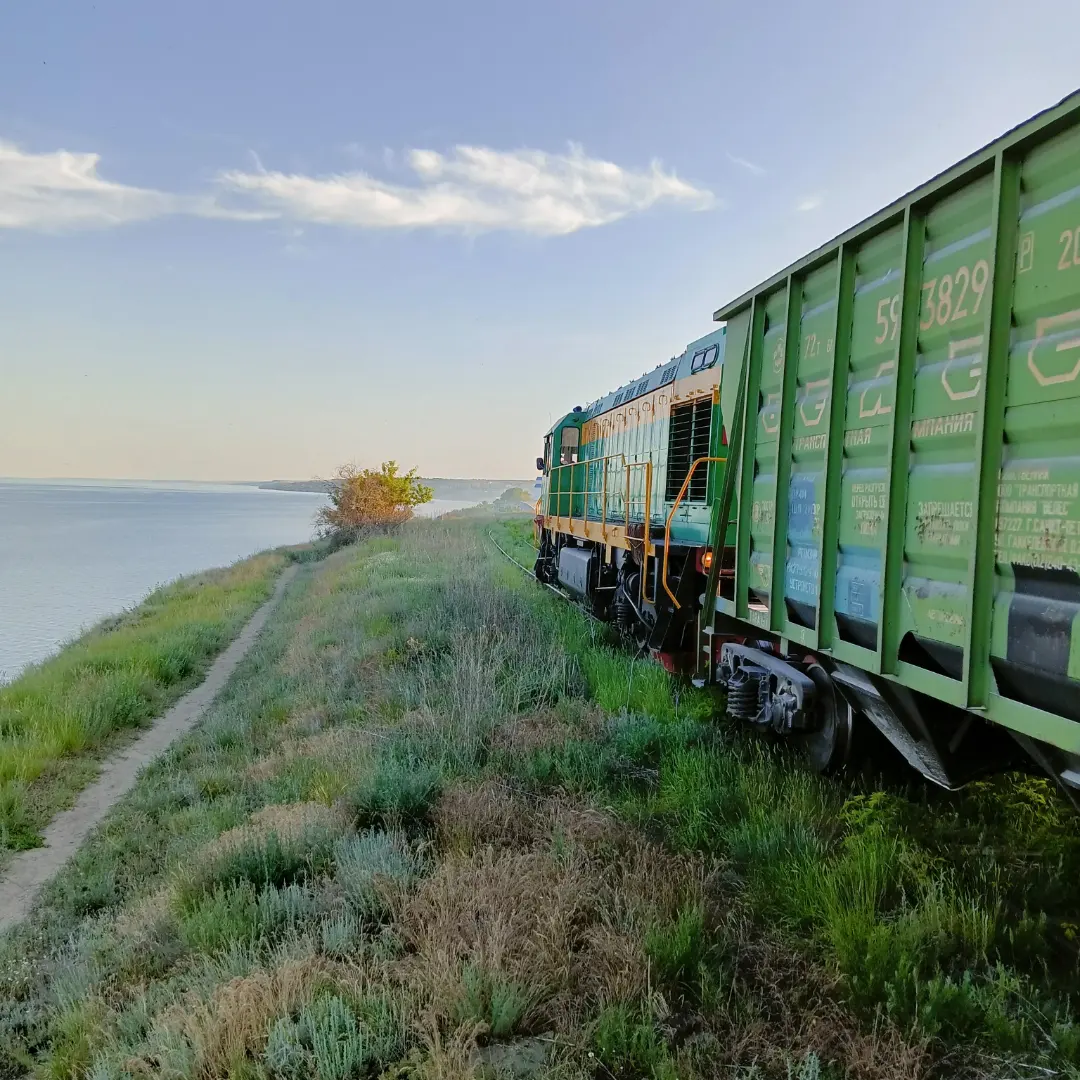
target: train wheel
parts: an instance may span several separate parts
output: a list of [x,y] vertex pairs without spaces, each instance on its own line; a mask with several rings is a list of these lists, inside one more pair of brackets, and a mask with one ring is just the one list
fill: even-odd
[[806,670],[807,675],[813,680],[818,691],[821,721],[820,727],[799,737],[811,769],[820,774],[832,773],[843,769],[850,761],[856,718],[849,704],[836,690],[829,675],[820,664],[812,664]]

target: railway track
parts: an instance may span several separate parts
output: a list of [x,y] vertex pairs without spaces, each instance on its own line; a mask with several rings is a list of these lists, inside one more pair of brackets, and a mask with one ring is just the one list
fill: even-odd
[[606,625],[576,599],[556,586],[546,582],[542,582],[537,579],[532,569],[521,563],[502,547],[489,531],[486,536],[492,544],[505,558],[516,566],[538,584],[542,585],[573,606],[594,621]]

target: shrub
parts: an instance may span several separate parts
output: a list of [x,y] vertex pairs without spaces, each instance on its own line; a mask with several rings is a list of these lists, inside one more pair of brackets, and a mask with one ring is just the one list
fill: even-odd
[[378,917],[385,907],[380,890],[380,882],[407,885],[421,871],[420,863],[403,833],[372,830],[340,839],[334,847],[334,857],[337,879],[343,887],[346,897],[355,910],[363,917]]
[[320,927],[320,934],[322,950],[326,955],[340,959],[347,958],[358,951],[362,942],[363,934],[361,921],[352,911],[342,911],[323,921]]
[[531,996],[526,988],[500,975],[488,972],[476,964],[466,964],[462,973],[462,993],[453,1014],[457,1023],[483,1023],[493,1038],[505,1038],[515,1033],[532,1004]]
[[352,802],[359,820],[364,824],[406,825],[422,822],[442,788],[442,775],[436,767],[419,763],[402,754],[386,753],[379,758],[371,772],[353,789]]
[[364,529],[398,525],[412,517],[413,507],[430,501],[434,491],[420,483],[415,468],[400,476],[396,462],[383,462],[380,470],[360,469],[350,464],[340,466],[336,481],[328,486],[329,504],[318,509],[315,522],[323,536],[354,533]]
[[259,893],[257,903],[260,928],[264,933],[277,930],[294,929],[315,916],[319,909],[319,900],[312,887],[294,882],[281,888],[267,886]]
[[306,1025],[289,1017],[278,1018],[270,1029],[263,1055],[263,1060],[271,1076],[285,1080],[300,1080],[308,1075],[310,1056],[308,1050],[311,1040],[310,1033]]
[[270,1028],[263,1054],[263,1061],[271,1075],[286,1080],[303,1080],[314,1075],[320,1080],[350,1080],[389,1065],[404,1053],[406,1026],[400,1009],[388,996],[372,993],[351,1001],[336,994],[318,996],[303,1008],[295,1020],[290,1017],[278,1019]]

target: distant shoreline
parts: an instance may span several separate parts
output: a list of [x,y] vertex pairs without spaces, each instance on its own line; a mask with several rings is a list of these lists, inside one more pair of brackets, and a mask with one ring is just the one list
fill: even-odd
[[[422,483],[433,488],[435,499],[484,502],[499,496],[509,488],[523,488],[528,492],[536,481],[532,478],[526,480],[518,479],[500,480],[484,479],[428,478],[420,478]],[[327,493],[337,484],[336,480],[289,481],[273,480],[255,484],[261,490],[298,492]]]

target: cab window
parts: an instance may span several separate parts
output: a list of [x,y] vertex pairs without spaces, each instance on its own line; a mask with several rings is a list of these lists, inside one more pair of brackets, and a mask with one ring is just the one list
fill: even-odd
[[560,465],[566,465],[576,463],[578,457],[579,437],[580,433],[578,428],[574,426],[568,426],[562,430]]
[[695,373],[715,365],[718,355],[718,344],[713,344],[707,348],[696,353],[692,359],[691,372]]

